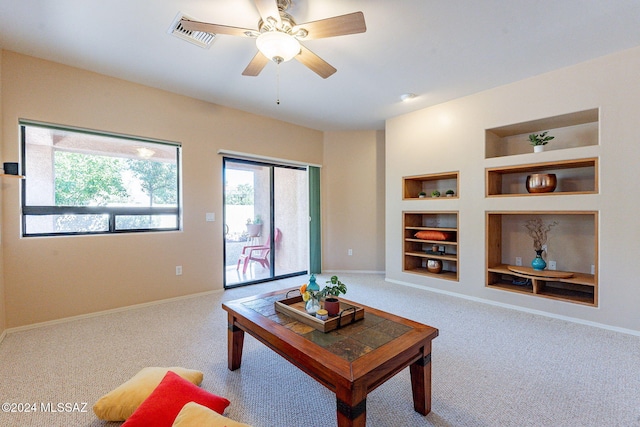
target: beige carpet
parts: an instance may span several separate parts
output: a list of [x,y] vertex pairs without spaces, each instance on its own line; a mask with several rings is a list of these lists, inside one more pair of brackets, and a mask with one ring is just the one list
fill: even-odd
[[[340,279],[349,285],[348,298],[437,327],[441,331],[433,346],[433,412],[424,418],[413,411],[408,369],[372,392],[367,399],[367,425],[375,427],[454,426],[611,426],[640,427],[640,338],[581,325],[482,304],[384,282],[382,275],[341,274]],[[90,408],[99,397],[147,366],[183,366],[205,372],[203,388],[232,400],[226,415],[257,427],[336,426],[334,395],[247,334],[242,369],[228,372],[226,360],[226,313],[220,307],[221,301],[300,284],[305,278],[301,277],[142,308],[9,334],[0,345],[0,402],[35,403],[87,403],[88,413],[0,413],[0,426],[118,426],[98,420]]]

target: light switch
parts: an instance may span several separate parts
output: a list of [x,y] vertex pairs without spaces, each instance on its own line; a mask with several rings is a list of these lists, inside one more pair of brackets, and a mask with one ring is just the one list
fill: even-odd
[[211,222],[215,221],[215,213],[206,213],[206,220],[207,222]]

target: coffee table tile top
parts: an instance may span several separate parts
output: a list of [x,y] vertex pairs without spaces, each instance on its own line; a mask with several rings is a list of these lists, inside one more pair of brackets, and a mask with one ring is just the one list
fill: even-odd
[[282,299],[282,296],[272,296],[267,298],[259,299],[252,300],[242,303],[247,307],[263,315],[268,317],[276,314],[274,302]]
[[411,327],[366,312],[363,319],[339,329],[330,332],[324,333],[289,316],[275,310],[274,302],[286,298],[282,294],[243,302],[244,306],[251,309],[275,322],[287,328],[342,358],[351,362],[412,330]]
[[349,337],[343,337],[342,339],[325,348],[334,354],[350,362],[352,362],[362,356],[372,351],[373,349],[365,344]]

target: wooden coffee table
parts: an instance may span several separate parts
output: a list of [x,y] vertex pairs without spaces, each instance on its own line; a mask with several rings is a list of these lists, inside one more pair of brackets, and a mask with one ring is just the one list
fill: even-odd
[[366,426],[366,398],[370,392],[408,366],[410,370],[414,409],[424,416],[431,411],[431,342],[438,334],[438,329],[352,302],[347,303],[365,308],[365,318],[336,330],[324,333],[275,310],[275,301],[284,300],[288,290],[284,290],[223,303],[221,307],[228,312],[228,366],[230,370],[240,369],[245,331],[250,334],[336,394],[338,426]]

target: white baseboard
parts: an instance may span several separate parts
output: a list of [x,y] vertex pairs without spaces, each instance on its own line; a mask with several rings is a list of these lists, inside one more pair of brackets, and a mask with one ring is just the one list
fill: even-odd
[[528,313],[585,325],[635,336],[640,336],[640,331],[618,327],[577,318],[555,314],[539,310],[499,302],[443,290],[426,286],[417,285],[412,283],[386,278],[385,281],[392,283],[432,292],[443,294],[472,301]]
[[334,270],[326,269],[328,270],[323,270],[321,274],[328,273],[332,273],[351,274],[381,274],[379,275],[385,274],[385,271],[362,270]]
[[176,297],[143,303],[90,313],[42,322],[6,329],[0,336],[0,344],[5,335],[12,333],[53,325],[70,322],[82,319],[91,318],[121,312],[158,305],[176,301],[184,300],[203,296],[224,291],[223,289],[209,291]]

